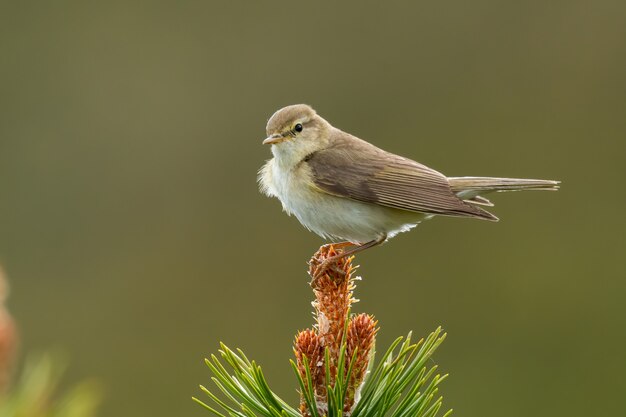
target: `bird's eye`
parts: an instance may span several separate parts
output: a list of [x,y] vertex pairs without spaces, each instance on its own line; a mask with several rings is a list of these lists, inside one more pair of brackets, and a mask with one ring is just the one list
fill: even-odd
[[303,128],[302,124],[299,123],[295,125],[294,129],[296,132],[300,132],[304,129]]

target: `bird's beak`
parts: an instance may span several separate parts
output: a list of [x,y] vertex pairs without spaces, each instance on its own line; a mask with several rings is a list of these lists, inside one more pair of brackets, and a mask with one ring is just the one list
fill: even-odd
[[286,138],[283,136],[279,134],[274,134],[264,139],[266,140],[263,140],[262,144],[266,145],[271,144],[277,144],[285,140]]

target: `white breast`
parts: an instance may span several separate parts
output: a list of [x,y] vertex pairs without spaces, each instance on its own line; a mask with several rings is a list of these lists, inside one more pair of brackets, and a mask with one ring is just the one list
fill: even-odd
[[259,173],[259,182],[262,190],[266,195],[276,197],[281,201],[284,211],[291,215],[295,215],[302,224],[310,230],[327,239],[333,239],[344,240],[356,243],[364,243],[378,238],[386,233],[390,238],[398,233],[407,231],[416,225],[427,216],[420,213],[410,212],[333,196],[322,192],[306,179],[311,177],[307,164],[300,164],[291,169],[284,169],[273,159],[266,163]]

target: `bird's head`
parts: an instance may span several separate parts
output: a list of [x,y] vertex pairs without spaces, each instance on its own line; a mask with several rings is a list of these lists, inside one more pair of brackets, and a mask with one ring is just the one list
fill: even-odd
[[303,104],[298,104],[285,107],[275,112],[268,121],[266,129],[267,137],[262,143],[272,145],[272,151],[275,157],[285,160],[293,161],[295,163],[300,161],[308,155],[323,148],[327,147],[330,137],[329,133],[332,127],[328,122],[318,115],[310,106]]

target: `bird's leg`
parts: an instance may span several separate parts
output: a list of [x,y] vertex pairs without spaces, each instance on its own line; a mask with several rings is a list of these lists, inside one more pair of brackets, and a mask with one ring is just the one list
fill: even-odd
[[[313,277],[313,281],[317,281],[330,267],[331,265],[336,264],[337,261],[348,256],[351,256],[359,252],[372,247],[382,244],[387,238],[387,234],[386,233],[373,240],[357,246],[351,249],[341,253],[335,255],[325,259],[316,269]],[[353,244],[350,242],[341,242],[337,244],[333,244],[334,247],[345,247]]]

